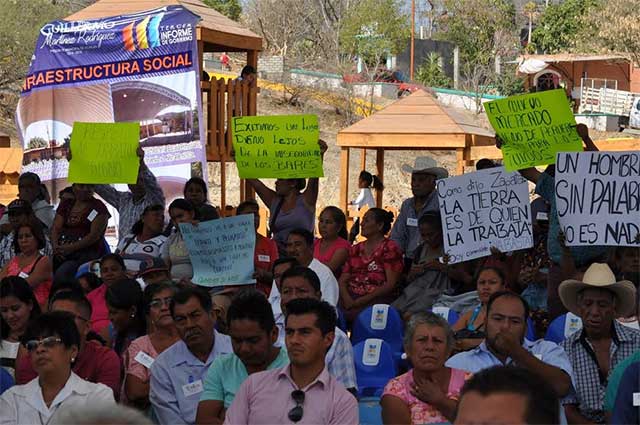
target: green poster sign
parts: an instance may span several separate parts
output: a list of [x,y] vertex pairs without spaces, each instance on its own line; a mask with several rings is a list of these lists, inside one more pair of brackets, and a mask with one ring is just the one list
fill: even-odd
[[139,160],[136,151],[139,145],[139,135],[140,127],[138,122],[104,123],[94,123],[74,122],[70,144],[72,156],[69,166],[68,179],[69,183],[104,184],[114,184],[118,183],[135,184],[138,176]]
[[503,142],[502,149],[504,164],[507,171],[513,171],[540,165],[555,164],[557,152],[575,152],[583,150],[582,141],[575,129],[576,121],[563,89],[515,96],[484,103],[485,111],[494,130]]
[[234,117],[232,123],[232,138],[235,154],[235,159],[240,178],[300,178],[323,177],[322,159],[318,143],[319,139],[319,129],[317,115],[288,115],[286,116],[250,116]]

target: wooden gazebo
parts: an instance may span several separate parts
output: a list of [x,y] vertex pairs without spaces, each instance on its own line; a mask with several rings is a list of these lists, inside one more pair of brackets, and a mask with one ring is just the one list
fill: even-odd
[[[198,53],[200,68],[203,69],[203,53],[208,52],[246,52],[246,63],[257,69],[258,54],[262,47],[261,37],[206,5],[200,0],[99,0],[93,4],[65,18],[70,21],[101,18],[138,12],[173,5],[181,5],[202,18],[197,27]],[[230,161],[231,143],[231,133],[225,129],[233,116],[242,115],[257,115],[257,84],[221,79],[201,82],[202,101],[206,124],[206,149],[208,161],[219,161],[221,165],[221,208],[224,212],[226,201],[226,187],[225,162]],[[241,188],[241,198],[244,199],[247,189],[242,181]]]
[[[407,97],[399,100],[380,111],[340,131],[337,136],[337,144],[341,149],[341,174],[340,205],[343,210],[347,211],[350,154],[352,147],[361,149],[363,158],[366,154],[366,150],[376,150],[376,174],[382,178],[384,166],[384,150],[451,150],[457,153],[457,173],[462,174],[466,165],[473,165],[474,161],[480,158],[484,147],[495,149],[494,133],[472,122],[461,114],[439,104],[433,96],[422,89]],[[382,192],[378,191],[376,202],[378,207],[382,207]],[[472,153],[472,148],[480,148],[477,156]]]

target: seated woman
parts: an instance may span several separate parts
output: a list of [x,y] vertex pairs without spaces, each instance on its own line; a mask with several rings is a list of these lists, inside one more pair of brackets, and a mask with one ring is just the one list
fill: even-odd
[[344,311],[347,320],[352,321],[362,309],[377,303],[383,303],[388,304],[393,300],[395,288],[403,268],[403,260],[401,251],[397,244],[385,236],[390,230],[393,219],[393,214],[379,208],[374,208],[367,211],[363,218],[361,226],[361,234],[367,239],[350,248],[349,256],[339,281],[340,297],[340,304]]
[[465,351],[477,347],[485,337],[484,330],[486,315],[486,305],[492,294],[505,289],[505,281],[503,273],[500,269],[492,267],[480,268],[475,279],[480,304],[473,309],[464,313],[453,326],[452,328],[456,335],[456,342],[455,349],[458,351]]
[[465,371],[446,367],[445,363],[452,351],[454,338],[446,320],[430,312],[415,313],[407,324],[404,339],[404,347],[413,368],[406,373],[393,379],[386,385],[380,402],[382,409],[383,424],[403,424],[412,425],[417,424],[453,422],[461,388],[470,375]]
[[71,313],[64,312],[51,312],[42,315],[29,325],[28,329],[21,341],[31,355],[31,362],[38,376],[25,385],[14,386],[0,396],[1,422],[9,424],[42,424],[57,423],[56,418],[60,411],[81,408],[89,404],[93,406],[115,406],[113,391],[104,384],[91,383],[82,379],[72,372],[71,366],[77,356],[80,344],[80,336]]
[[[269,228],[276,243],[281,257],[286,257],[286,244],[289,232],[297,228],[303,228],[313,233],[314,229],[315,212],[318,195],[319,183],[319,178],[310,178],[308,182],[304,179],[277,179],[275,183],[275,190],[268,188],[262,181],[255,179],[246,180],[254,189],[260,198],[270,210]],[[328,145],[320,139],[319,143],[321,155],[323,158]]]
[[163,245],[167,238],[162,233],[164,229],[164,206],[157,204],[145,208],[140,218],[133,226],[130,234],[121,239],[115,252],[122,257],[126,265],[127,273],[130,277],[134,277],[138,274],[141,262],[149,258],[160,257]]
[[197,215],[200,221],[207,221],[220,218],[220,214],[217,208],[208,203],[207,188],[205,181],[201,178],[197,177],[193,177],[185,183],[183,194],[185,199],[191,202],[197,211]]
[[327,266],[332,270],[336,278],[339,279],[344,265],[346,263],[351,245],[348,241],[348,236],[346,228],[346,217],[342,210],[334,206],[330,206],[323,209],[319,217],[318,226],[319,232],[321,237],[316,239],[314,243],[314,257]]
[[269,297],[273,280],[272,267],[274,263],[279,257],[277,246],[274,241],[259,234],[257,230],[260,225],[259,204],[254,200],[247,200],[238,205],[236,211],[236,215],[249,214],[253,214],[256,239],[254,254],[254,265],[255,271],[253,276],[256,280],[256,288],[262,292]]
[[167,239],[162,250],[162,259],[169,268],[171,277],[176,282],[190,282],[193,276],[193,269],[186,245],[179,227],[179,223],[194,223],[198,217],[195,209],[192,203],[188,200],[179,198],[174,200],[169,207],[169,214],[174,228],[173,232]]
[[75,195],[75,200],[65,200],[61,202],[57,210],[51,234],[54,253],[54,280],[63,279],[69,280],[73,279],[79,266],[84,263],[102,257],[105,253],[104,235],[110,215],[104,204],[93,196],[94,186],[89,184],[80,184],[74,183],[72,187]]
[[16,360],[21,353],[22,349],[20,344],[20,340],[26,330],[29,323],[40,315],[41,311],[40,307],[28,282],[23,278],[16,276],[4,277],[0,282],[0,365],[5,369],[15,378],[15,372]]
[[154,328],[149,334],[140,337],[131,342],[124,357],[125,372],[124,393],[124,402],[143,410],[149,408],[150,368],[153,360],[161,353],[180,339],[174,324],[170,311],[170,302],[177,289],[174,285],[167,283],[159,283],[145,287],[143,301],[148,324]]
[[132,341],[137,338],[146,334],[146,327],[145,314],[143,304],[143,294],[139,284],[136,280],[129,279],[125,278],[117,281],[108,287],[105,297],[110,321],[108,327],[104,328],[99,335],[107,342],[107,346],[114,350],[121,357]]
[[42,255],[39,251],[45,247],[45,238],[42,226],[38,220],[32,219],[18,226],[14,234],[14,250],[16,254],[0,272],[0,279],[9,276],[19,276],[25,279],[30,285],[41,308],[45,311],[52,280],[53,272],[51,263],[48,256]]
[[90,292],[87,297],[92,306],[91,325],[94,332],[101,334],[103,330],[109,326],[109,315],[105,296],[109,287],[117,281],[123,279],[127,278],[125,264],[121,257],[116,254],[107,254],[100,260],[100,269],[102,284],[96,289]]

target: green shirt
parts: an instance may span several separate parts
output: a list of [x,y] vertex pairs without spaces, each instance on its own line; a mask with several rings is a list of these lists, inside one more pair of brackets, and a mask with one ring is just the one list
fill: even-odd
[[[237,355],[233,354],[226,354],[216,358],[208,370],[204,383],[204,390],[199,401],[212,400],[224,401],[224,407],[227,408],[231,405],[237,391],[243,382],[249,377],[246,368]],[[289,363],[288,355],[285,349],[281,348],[279,354],[275,359],[267,368],[267,370],[281,368]]]
[[610,374],[606,390],[604,402],[604,410],[609,412],[613,411],[620,382],[623,375],[628,366],[637,361],[640,361],[640,351],[636,351],[636,352],[617,365]]

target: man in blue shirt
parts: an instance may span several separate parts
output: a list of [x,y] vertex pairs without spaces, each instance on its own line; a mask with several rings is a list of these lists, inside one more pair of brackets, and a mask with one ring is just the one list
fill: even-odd
[[251,373],[280,368],[288,364],[289,360],[285,349],[273,346],[278,336],[278,330],[275,323],[271,306],[263,294],[254,290],[242,292],[235,296],[229,307],[227,314],[227,321],[234,353],[218,357],[209,369],[204,382],[204,391],[201,396],[196,419],[197,424],[223,424],[226,410],[231,404],[239,387]]
[[464,370],[474,373],[493,366],[514,364],[530,371],[550,383],[559,398],[563,397],[568,394],[571,384],[572,369],[568,358],[561,347],[554,343],[542,340],[532,342],[525,339],[529,309],[527,304],[521,296],[509,291],[500,291],[492,295],[488,302],[485,322],[486,336],[485,340],[475,349],[457,354],[447,361],[446,366]]
[[172,316],[181,339],[163,352],[156,358],[151,367],[150,391],[149,398],[155,415],[159,424],[194,424],[199,400],[204,388],[203,380],[209,367],[217,357],[232,352],[231,342],[229,337],[215,331],[215,314],[212,309],[212,301],[208,292],[199,287],[186,287],[179,290],[174,296],[170,306]]
[[619,385],[612,416],[611,425],[636,424],[640,424],[640,361],[631,364],[625,371]]

